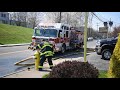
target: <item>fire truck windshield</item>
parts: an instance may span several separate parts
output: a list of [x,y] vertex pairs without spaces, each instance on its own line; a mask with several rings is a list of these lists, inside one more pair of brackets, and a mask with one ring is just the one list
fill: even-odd
[[35,29],[34,35],[37,36],[52,37],[57,37],[57,30],[55,29]]

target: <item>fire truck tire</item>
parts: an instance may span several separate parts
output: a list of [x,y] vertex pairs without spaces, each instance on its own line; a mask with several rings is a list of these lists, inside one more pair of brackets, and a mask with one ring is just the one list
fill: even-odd
[[66,49],[66,46],[67,45],[63,44],[61,49],[61,53],[65,53]]

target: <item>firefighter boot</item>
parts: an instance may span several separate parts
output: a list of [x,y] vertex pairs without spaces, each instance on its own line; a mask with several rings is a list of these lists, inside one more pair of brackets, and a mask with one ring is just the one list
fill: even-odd
[[52,67],[54,66],[50,67],[50,69],[54,68]]

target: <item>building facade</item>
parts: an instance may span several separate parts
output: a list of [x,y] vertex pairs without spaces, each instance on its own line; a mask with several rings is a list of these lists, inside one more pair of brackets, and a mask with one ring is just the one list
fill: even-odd
[[0,23],[9,24],[9,13],[7,12],[0,12]]

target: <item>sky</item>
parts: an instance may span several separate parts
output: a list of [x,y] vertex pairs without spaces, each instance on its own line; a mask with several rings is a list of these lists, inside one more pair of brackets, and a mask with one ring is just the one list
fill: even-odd
[[[118,26],[120,25],[120,12],[94,12],[100,19],[105,22],[109,22],[111,18],[111,21],[113,21],[113,26],[111,27],[111,31],[113,31],[113,27]],[[103,27],[104,26],[103,22],[99,21],[101,20],[95,19],[97,18],[94,16],[92,22],[92,27],[94,30],[98,30],[99,28],[99,27]],[[97,25],[98,23],[98,26]],[[109,25],[109,24],[108,23],[108,25]],[[109,31],[110,31],[110,30],[109,29]]]
[[[118,26],[120,25],[120,12],[94,12],[102,21],[109,22],[111,17],[111,21],[113,21],[113,25],[111,29],[112,32],[113,27]],[[105,26],[104,25],[103,22],[102,22],[94,17],[93,19],[92,26],[94,29],[97,29],[97,22],[98,24],[98,28],[101,27]]]
[[[113,27],[118,26],[120,25],[120,12],[94,12],[100,19],[105,22],[109,22],[111,18],[111,21],[113,21],[113,25],[112,28],[113,30]],[[100,21],[100,20],[96,19],[95,15],[92,20],[92,22],[91,26],[94,30],[98,30],[99,28],[99,27],[103,27],[104,26],[103,22]],[[41,21],[46,21],[45,18],[44,19],[43,17]],[[43,12],[42,15],[44,17],[45,15]],[[98,27],[97,26],[98,23]],[[47,21],[48,23],[48,20]],[[111,30],[111,31],[112,31],[112,30]]]

